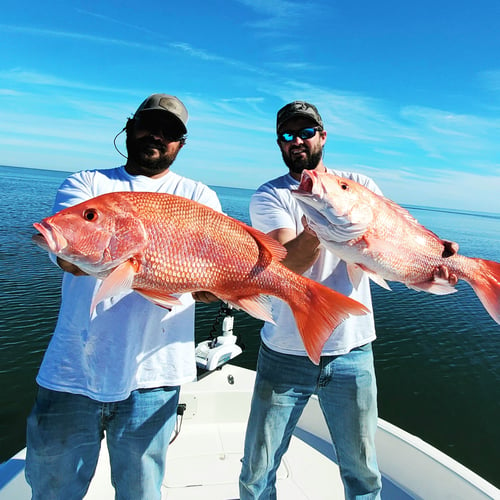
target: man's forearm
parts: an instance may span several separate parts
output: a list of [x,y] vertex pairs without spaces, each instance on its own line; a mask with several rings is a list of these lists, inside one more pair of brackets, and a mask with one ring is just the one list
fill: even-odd
[[298,274],[302,274],[310,268],[318,258],[320,249],[319,250],[320,243],[317,237],[306,231],[304,231],[295,238],[289,241],[284,245],[288,252],[286,258],[281,262],[287,267]]

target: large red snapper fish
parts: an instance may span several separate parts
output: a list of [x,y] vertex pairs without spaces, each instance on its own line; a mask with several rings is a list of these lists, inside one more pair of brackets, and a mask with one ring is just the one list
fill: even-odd
[[136,192],[116,192],[102,195],[61,211],[33,225],[41,234],[33,237],[36,242],[61,258],[74,264],[87,273],[103,280],[91,306],[92,310],[105,298],[133,289],[157,305],[168,308],[180,303],[175,294],[198,291],[209,291],[222,300],[262,320],[274,322],[267,295],[278,297],[288,303],[293,313],[306,350],[312,361],[318,365],[323,345],[337,326],[351,314],[362,315],[369,311],[363,305],[314,281],[294,273],[279,262],[286,254],[285,248],[276,241],[258,230],[196,202],[171,194]]
[[496,322],[500,324],[500,263],[457,254],[458,244],[444,240],[423,226],[406,210],[392,201],[375,193],[356,182],[327,172],[304,171],[298,189],[292,193],[305,213],[307,221],[325,247],[347,263],[348,271],[353,286],[357,287],[362,273],[366,272],[379,285],[389,288],[385,280],[401,282],[411,288],[437,294],[453,293],[457,290],[446,280],[433,277],[438,266],[446,266],[449,271],[470,284],[488,312]]

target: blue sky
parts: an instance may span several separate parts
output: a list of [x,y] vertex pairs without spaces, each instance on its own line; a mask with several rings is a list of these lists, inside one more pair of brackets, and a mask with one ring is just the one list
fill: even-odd
[[[500,213],[500,3],[496,0],[451,1],[287,0],[229,0],[177,2],[164,1],[88,0],[34,2],[30,0],[3,4],[0,25],[0,164],[72,171],[116,166],[124,160],[113,148],[113,139],[144,98],[155,92],[171,93],[182,99],[190,112],[188,141],[173,167],[178,173],[210,184],[254,189],[267,180],[286,172],[275,139],[275,112],[286,103],[300,98],[318,105],[328,133],[324,162],[330,167],[361,172],[374,178],[386,195],[399,203]],[[124,152],[123,134],[117,142]]]

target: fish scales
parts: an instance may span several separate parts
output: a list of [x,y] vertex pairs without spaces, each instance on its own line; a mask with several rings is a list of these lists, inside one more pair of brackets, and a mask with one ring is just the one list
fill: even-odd
[[293,313],[306,350],[313,362],[318,363],[323,345],[338,325],[350,315],[360,315],[368,312],[365,306],[314,281],[292,272],[280,262],[286,254],[284,247],[268,236],[241,222],[193,201],[173,195],[158,193],[123,192],[105,194],[61,211],[33,225],[41,234],[35,241],[63,259],[73,263],[89,274],[104,280],[91,306],[93,311],[105,298],[133,289],[157,305],[168,308],[180,304],[176,295],[196,291],[209,291],[224,301],[262,320],[273,321],[271,307],[265,296],[272,295],[288,303]]
[[371,279],[380,285],[389,288],[385,280],[402,282],[411,288],[437,294],[453,293],[457,290],[447,281],[435,277],[435,270],[444,265],[453,274],[469,283],[492,318],[500,324],[500,263],[483,259],[464,256],[458,253],[458,244],[444,240],[422,225],[406,210],[391,200],[377,194],[353,180],[343,178],[327,172],[304,171],[298,189],[292,192],[306,215],[307,221],[325,247],[347,263],[349,275],[354,286],[358,285],[362,272],[367,272]]

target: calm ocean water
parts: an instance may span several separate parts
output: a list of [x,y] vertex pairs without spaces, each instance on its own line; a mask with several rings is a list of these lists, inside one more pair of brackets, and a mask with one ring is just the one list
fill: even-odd
[[[374,345],[379,392],[379,408],[381,417],[424,439],[500,487],[500,327],[485,312],[471,288],[460,281],[457,294],[441,297],[413,291],[397,283],[391,283],[392,291],[382,289],[376,285],[372,286],[378,338]],[[31,407],[36,389],[34,379],[55,324],[58,309],[61,272],[51,264],[45,253],[31,243],[32,223],[49,214],[57,188],[67,173],[0,166],[0,211],[2,218],[0,229],[0,265],[3,273],[0,282],[0,461],[5,460],[25,445],[25,419]],[[432,209],[423,207],[407,207],[420,222],[444,238],[459,242],[462,254],[500,261],[500,206],[491,208],[497,215]],[[235,329],[247,348],[234,362],[248,368],[255,368],[260,322],[243,313],[236,312]],[[232,188],[214,187],[220,198],[224,211],[235,218],[248,222],[248,202],[252,191]],[[218,311],[218,305],[197,307],[197,338],[202,341],[209,335]]]

